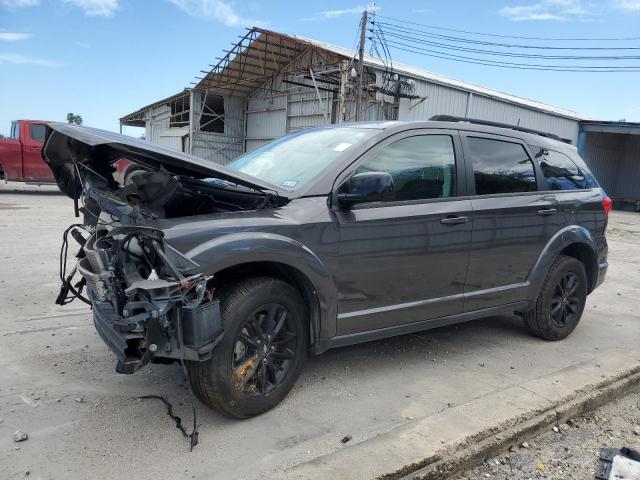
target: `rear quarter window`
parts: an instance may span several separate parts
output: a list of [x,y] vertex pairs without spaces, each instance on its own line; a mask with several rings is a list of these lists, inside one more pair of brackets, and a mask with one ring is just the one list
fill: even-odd
[[579,165],[582,162],[576,162],[563,153],[536,146],[529,145],[534,155],[535,159],[538,163],[550,190],[570,190],[587,189],[598,186],[597,183],[586,167]]

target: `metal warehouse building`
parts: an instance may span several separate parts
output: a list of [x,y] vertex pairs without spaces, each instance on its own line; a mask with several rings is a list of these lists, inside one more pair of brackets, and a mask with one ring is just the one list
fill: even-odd
[[640,201],[640,124],[595,121],[575,112],[443,76],[418,68],[396,63],[391,64],[380,58],[364,55],[362,65],[362,90],[355,88],[360,66],[355,51],[311,39],[283,34],[254,27],[199,79],[194,87],[140,109],[120,119],[121,125],[144,127],[146,140],[223,164],[280,136],[306,128],[355,120],[359,111],[361,120],[425,120],[435,115],[449,115],[493,121],[553,133],[576,146],[610,195],[619,200]]

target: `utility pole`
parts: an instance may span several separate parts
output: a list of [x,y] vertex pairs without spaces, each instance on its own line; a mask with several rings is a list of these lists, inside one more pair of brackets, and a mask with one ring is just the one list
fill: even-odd
[[365,45],[367,22],[368,24],[368,12],[364,10],[362,16],[360,34],[360,41],[358,51],[359,60],[358,67],[358,72],[356,96],[356,105],[355,120],[359,122],[362,118],[362,106],[364,65],[363,61]]
[[338,106],[337,123],[341,123],[345,122],[346,114],[346,88],[348,81],[349,70],[348,65],[348,61],[344,60],[341,65],[340,70],[340,85],[338,101]]

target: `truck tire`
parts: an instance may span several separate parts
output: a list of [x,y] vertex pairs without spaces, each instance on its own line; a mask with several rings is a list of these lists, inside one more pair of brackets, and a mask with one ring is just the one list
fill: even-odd
[[587,278],[584,266],[580,261],[572,257],[562,255],[557,258],[551,266],[545,278],[534,308],[523,314],[524,323],[528,330],[534,335],[544,339],[554,341],[564,339],[574,330],[579,322],[584,309],[587,293]]
[[211,359],[203,362],[188,362],[188,370],[191,384],[195,394],[203,404],[227,416],[235,418],[246,418],[263,413],[280,403],[292,388],[300,373],[307,353],[307,318],[305,305],[298,291],[291,285],[281,280],[269,277],[259,277],[242,281],[227,290],[221,299],[221,316],[224,333],[223,338],[213,351]]

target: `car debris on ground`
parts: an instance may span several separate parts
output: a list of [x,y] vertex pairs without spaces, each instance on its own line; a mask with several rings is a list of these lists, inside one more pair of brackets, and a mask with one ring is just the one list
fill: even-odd
[[21,442],[25,441],[29,438],[28,434],[20,430],[17,430],[13,435],[13,441],[16,442]]

